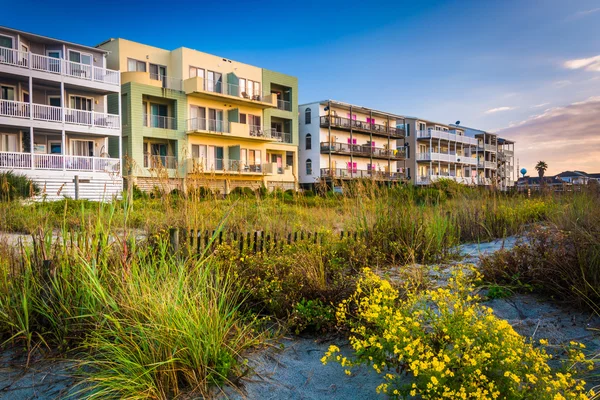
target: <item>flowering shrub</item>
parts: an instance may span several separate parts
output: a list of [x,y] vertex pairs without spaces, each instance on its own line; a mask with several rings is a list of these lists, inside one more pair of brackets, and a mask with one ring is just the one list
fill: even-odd
[[[473,287],[464,268],[456,268],[447,288],[418,292],[408,289],[406,299],[400,299],[399,292],[368,269],[364,269],[364,276],[359,280],[354,294],[340,304],[336,314],[339,321],[352,327],[350,341],[356,356],[350,360],[338,354],[339,349],[332,345],[321,362],[338,361],[351,375],[351,367],[360,364],[368,364],[385,377],[385,382],[376,389],[378,393],[384,393],[394,398],[417,396],[426,399],[452,398],[473,399],[503,398],[516,399],[528,398],[541,399],[587,399],[583,381],[573,377],[578,368],[589,367],[576,342],[568,354],[575,363],[569,372],[553,372],[547,363],[551,357],[542,347],[548,343],[542,340],[538,349],[514,331],[507,321],[495,317],[490,309],[477,303],[477,298],[471,295]],[[402,375],[409,375],[412,379],[406,379]]]

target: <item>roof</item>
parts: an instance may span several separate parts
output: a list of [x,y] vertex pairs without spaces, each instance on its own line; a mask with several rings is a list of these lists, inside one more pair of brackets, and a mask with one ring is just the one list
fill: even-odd
[[[518,179],[517,184],[518,185],[539,185],[541,181],[541,177],[534,177],[526,176]],[[547,176],[542,178],[545,184],[557,185],[562,185],[566,183],[555,176],[547,177]]]
[[589,177],[589,174],[586,173],[582,171],[564,171],[554,176],[559,177]]
[[308,103],[298,105],[301,106],[307,106],[312,104],[317,103],[324,105],[330,102],[335,105],[343,107],[352,107],[361,110],[363,110],[395,118],[405,118],[404,116],[383,111],[375,109],[362,106],[356,105],[335,100],[331,99],[325,99],[327,100],[315,101]]
[[11,28],[4,26],[0,26],[0,29],[2,29],[36,41],[43,41],[52,43],[63,44],[67,44],[107,54],[108,51],[94,47],[81,44],[53,38],[32,33]]
[[587,174],[589,176],[587,177],[594,178],[600,178],[600,173],[591,173]]

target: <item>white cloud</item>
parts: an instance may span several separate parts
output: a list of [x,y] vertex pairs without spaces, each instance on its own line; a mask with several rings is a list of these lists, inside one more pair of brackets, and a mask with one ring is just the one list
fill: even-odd
[[600,55],[591,57],[579,59],[569,60],[564,63],[564,67],[568,69],[584,69],[587,71],[600,72]]
[[515,108],[513,107],[504,106],[502,107],[493,108],[484,112],[486,113],[484,114],[491,114],[499,112],[507,111],[512,110]]
[[522,166],[531,169],[536,162],[542,159],[548,163],[550,167],[548,174],[554,174],[562,171],[575,169],[591,172],[600,172],[600,137],[597,133],[597,127],[600,123],[600,96],[594,96],[582,101],[574,102],[566,106],[549,108],[539,115],[532,116],[517,124],[511,124],[497,133],[503,137],[515,140],[517,144],[515,150]]
[[562,81],[557,81],[553,83],[553,86],[557,88],[562,88],[572,84],[572,82],[568,80],[560,80]]
[[551,103],[540,103],[542,104],[535,105],[530,108],[540,108],[548,105]]
[[587,10],[578,12],[574,14],[569,18],[571,19],[576,19],[588,16],[589,15],[600,11],[600,8],[595,8],[593,9]]

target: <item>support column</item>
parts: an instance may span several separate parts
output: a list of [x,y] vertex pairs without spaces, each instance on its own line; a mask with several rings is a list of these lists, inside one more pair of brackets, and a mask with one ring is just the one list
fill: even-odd
[[391,145],[391,141],[390,134],[391,136],[390,130],[391,132],[390,125],[390,119],[388,115],[387,117],[387,125],[388,151],[388,172],[390,175],[390,182],[391,180],[392,175],[391,166],[391,158],[392,152]]
[[353,178],[353,120],[353,113],[352,106],[350,106],[350,135],[350,142],[349,146],[350,154],[350,177]]
[[[327,116],[328,124],[328,159],[329,157],[328,165],[328,169],[332,179],[333,179],[334,173],[331,171],[332,169],[331,146],[332,148],[331,133],[331,118],[332,114],[331,105],[331,101],[328,101],[328,111],[329,115]],[[311,112],[311,119],[312,117],[312,110]]]
[[118,97],[118,101],[119,123],[119,128],[120,126],[119,133],[118,141],[119,153],[118,155],[119,159],[119,173],[122,178],[123,176],[123,161],[122,142],[123,138],[122,131],[122,97],[120,88],[119,87]]
[[[33,88],[32,78],[31,74],[28,81],[29,99],[29,111],[30,127],[29,131],[30,141],[31,165],[31,169],[35,169],[34,150],[34,140],[33,123],[32,125],[33,117],[33,112],[32,103],[33,93],[32,86]],[[31,69],[31,62],[29,58],[29,66]]]

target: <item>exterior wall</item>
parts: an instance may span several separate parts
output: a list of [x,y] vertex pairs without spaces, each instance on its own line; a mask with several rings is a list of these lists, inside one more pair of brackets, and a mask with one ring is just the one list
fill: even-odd
[[[126,168],[126,174],[135,177],[151,177],[151,172],[144,165],[144,141],[150,138],[175,141],[174,155],[179,157],[187,153],[185,128],[187,115],[187,99],[183,92],[168,90],[151,86],[130,82],[123,85],[122,91],[123,109],[127,108],[127,113],[123,113],[123,137],[127,146],[123,148],[123,161]],[[174,102],[174,117],[176,121],[177,129],[166,129],[143,126],[143,102],[144,96],[151,96],[161,99],[165,99]],[[167,171],[170,177],[184,177],[184,166],[180,163],[179,168]],[[116,99],[111,99],[113,107]]]
[[[242,78],[260,83],[260,94],[269,93],[271,83],[290,86],[293,96],[292,102],[297,105],[297,79],[292,77],[220,57],[185,48],[170,51],[121,39],[115,39],[104,43],[99,46],[109,51],[108,65],[122,70],[123,96],[122,100],[124,157],[138,167],[130,169],[131,176],[145,186],[151,186],[152,171],[142,168],[144,143],[160,142],[174,145],[174,150],[169,147],[168,155],[176,157],[179,164],[178,170],[168,170],[168,177],[173,179],[187,177],[191,186],[202,180],[224,193],[243,182],[273,187],[277,186],[294,187],[297,180],[297,117],[295,112],[271,109],[268,104],[258,104],[239,98],[239,92],[231,96],[213,92],[196,92],[198,78],[190,78],[190,67],[205,69],[205,80],[209,71],[222,73],[223,86],[229,83],[236,85]],[[265,164],[264,173],[242,173],[238,176],[220,171],[209,180],[207,174],[192,174],[194,163],[190,160],[194,144],[224,147],[224,159],[231,157],[227,150],[232,146],[261,151],[261,164]],[[251,138],[249,128],[239,123],[237,119],[228,122],[229,114],[232,110],[249,115],[260,116],[263,128],[270,128],[272,117],[288,119],[294,143],[289,144],[270,141],[264,138]],[[192,131],[188,125],[188,117],[192,106],[222,110],[225,124],[230,130],[221,134]],[[145,127],[142,120],[144,112],[141,101],[147,98],[150,102],[167,103],[174,108],[172,113],[177,122],[177,129],[166,129]],[[163,81],[150,79],[149,63],[165,66],[167,70],[167,89],[162,87]],[[146,63],[146,72],[127,72],[127,63],[129,58]],[[279,155],[282,159],[282,173],[278,173],[277,164],[269,165],[271,155]],[[289,167],[285,165],[288,153],[293,154],[293,161]]]
[[[299,111],[299,165],[298,169],[299,173],[299,182],[302,184],[312,184],[317,182],[320,178],[320,168],[327,168],[326,161],[321,159],[320,150],[320,140],[321,132],[319,116],[320,116],[322,107],[318,102],[298,107]],[[310,124],[305,124],[305,112],[307,108],[311,108],[311,120]],[[306,135],[311,134],[311,150],[306,150]],[[309,158],[312,163],[312,174],[307,174],[306,163]]]

